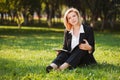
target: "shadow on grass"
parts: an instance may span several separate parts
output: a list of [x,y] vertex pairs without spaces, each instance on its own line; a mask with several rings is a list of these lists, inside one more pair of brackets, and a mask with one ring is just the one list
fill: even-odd
[[36,50],[40,50],[51,49],[53,47],[59,46],[57,45],[62,42],[64,41],[62,41],[63,39],[63,29],[61,30],[52,28],[48,29],[50,28],[42,28],[38,29],[34,28],[36,29],[20,29],[22,30],[14,29],[0,29],[0,39],[1,37],[0,43],[3,47],[3,45],[10,48],[12,48],[10,47],[25,49]]
[[105,71],[109,71],[113,70],[113,71],[117,70],[119,73],[120,69],[120,65],[118,65],[120,64],[116,65],[105,63],[96,63],[98,64],[89,65],[88,67],[89,69],[100,70]]
[[59,29],[61,30],[54,28],[37,28],[39,29],[35,28],[26,28],[22,29],[10,28],[12,29],[8,28],[0,28],[0,35],[4,35],[3,36],[5,35],[9,37],[10,36],[28,36],[39,35],[46,34],[46,36],[50,36],[48,35],[52,33],[57,33],[55,34],[59,33],[63,33],[63,29]]
[[19,60],[16,60],[12,61],[14,60],[9,60],[0,58],[0,80],[6,80],[4,79],[10,80],[8,79],[16,80],[17,78],[21,78],[25,76],[29,76],[29,74],[39,74],[37,75],[41,74],[45,74],[46,73],[45,70],[45,66],[42,64],[36,64],[36,66],[33,62],[29,61],[28,62]]
[[112,48],[113,46],[117,48],[119,48],[120,46],[120,44],[117,43],[120,43],[120,33],[108,33],[110,32],[106,33],[97,33],[96,31],[95,36],[96,44],[100,46],[107,46]]

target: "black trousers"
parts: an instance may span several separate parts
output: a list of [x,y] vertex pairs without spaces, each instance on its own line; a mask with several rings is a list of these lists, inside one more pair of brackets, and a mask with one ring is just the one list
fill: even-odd
[[62,65],[65,61],[67,63],[71,66],[69,67],[75,68],[81,64],[79,63],[83,60],[81,59],[86,56],[87,54],[88,56],[88,51],[82,50],[78,48],[80,47],[76,47],[73,51],[69,53],[67,52],[61,51],[53,61],[52,63],[54,63],[58,66]]

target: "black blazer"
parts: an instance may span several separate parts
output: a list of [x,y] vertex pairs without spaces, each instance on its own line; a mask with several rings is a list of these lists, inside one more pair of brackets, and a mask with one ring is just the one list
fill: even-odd
[[[92,27],[88,26],[87,26],[83,24],[84,33],[80,33],[79,44],[84,41],[83,40],[83,38],[84,40],[85,38],[92,47],[92,52],[91,53],[92,55],[95,49],[94,35]],[[72,37],[71,33],[68,32],[70,31],[65,30],[64,33],[64,40],[63,49],[67,49],[65,50],[71,51],[71,41]],[[88,51],[87,50],[87,52],[88,52]]]
[[[87,26],[83,24],[84,33],[80,33],[79,44],[84,40],[82,39],[86,39],[91,46],[92,46],[92,50],[90,54],[89,55],[88,51],[84,51],[87,52],[87,55],[83,57],[81,61],[80,60],[80,65],[84,65],[95,64],[97,63],[93,55],[93,53],[95,50],[95,46],[94,35],[92,27],[88,26]],[[65,49],[69,51],[71,51],[71,41],[72,37],[71,33],[68,32],[70,31],[65,30],[64,33],[64,40],[63,49]],[[77,47],[79,48],[77,45],[74,49]]]

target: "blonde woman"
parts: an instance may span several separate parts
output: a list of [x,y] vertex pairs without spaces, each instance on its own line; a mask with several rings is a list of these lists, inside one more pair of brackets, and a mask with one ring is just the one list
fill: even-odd
[[96,63],[96,62],[93,56],[93,53],[95,49],[94,46],[95,45],[94,40],[94,34],[92,28],[83,24],[82,23],[82,18],[78,10],[74,8],[69,8],[66,12],[64,16],[64,24],[66,29],[65,30],[64,35],[64,39],[63,48],[64,50],[59,52],[59,54],[57,56],[50,65],[46,67],[46,71],[49,72],[53,69],[54,70],[63,70],[67,68],[72,69],[73,69],[83,64],[86,65],[94,63]]

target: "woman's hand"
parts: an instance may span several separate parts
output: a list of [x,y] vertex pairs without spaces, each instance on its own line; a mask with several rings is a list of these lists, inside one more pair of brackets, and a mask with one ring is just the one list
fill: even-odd
[[86,39],[84,39],[82,40],[86,42],[85,43],[81,43],[79,46],[80,49],[85,50],[91,51],[92,49],[92,47],[91,47]]
[[59,55],[61,51],[57,50],[59,51],[56,51],[56,54]]

